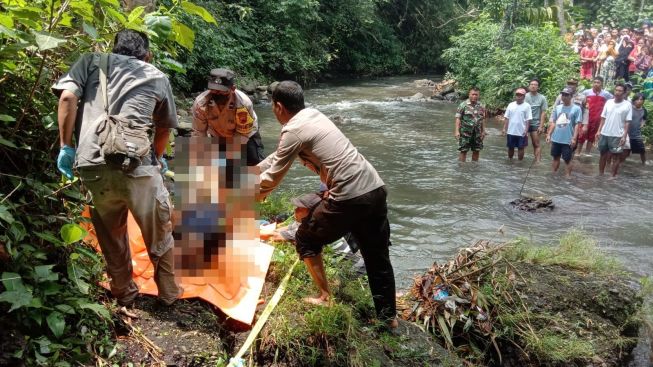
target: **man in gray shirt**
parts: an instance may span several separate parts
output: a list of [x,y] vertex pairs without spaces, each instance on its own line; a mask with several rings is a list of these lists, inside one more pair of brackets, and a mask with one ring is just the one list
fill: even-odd
[[326,199],[321,201],[307,218],[303,219],[296,234],[296,248],[321,294],[305,300],[315,304],[324,304],[329,301],[330,293],[321,254],[323,247],[350,232],[359,244],[366,268],[370,287],[378,317],[385,322],[392,331],[397,329],[394,273],[389,257],[390,233],[387,210],[385,185],[374,168],[357,150],[338,128],[323,114],[316,109],[305,108],[303,90],[295,81],[285,81],[278,84],[272,95],[272,107],[277,120],[283,125],[277,150],[260,163],[260,201],[277,187],[297,157],[311,170],[319,175],[321,180],[327,187]]
[[[169,81],[164,74],[148,62],[151,58],[147,35],[131,30],[123,30],[116,35],[113,53],[109,54],[107,72],[108,115],[120,115],[132,123],[154,127],[153,149],[150,157],[146,157],[132,172],[125,173],[119,168],[106,163],[98,142],[97,131],[105,113],[99,78],[101,54],[84,54],[52,88],[59,97],[58,116],[61,149],[57,163],[58,169],[70,179],[73,175],[73,163],[79,171],[80,179],[93,196],[92,222],[106,262],[112,293],[123,307],[131,305],[140,291],[132,279],[132,266],[127,229],[128,210],[132,213],[140,227],[150,259],[154,266],[154,279],[157,285],[159,297],[164,304],[172,304],[180,294],[180,288],[175,284],[172,248],[173,244],[171,215],[172,209],[168,193],[163,184],[159,163],[169,138],[169,129],[177,126],[176,110]],[[73,132],[75,133],[76,149],[73,144]]]

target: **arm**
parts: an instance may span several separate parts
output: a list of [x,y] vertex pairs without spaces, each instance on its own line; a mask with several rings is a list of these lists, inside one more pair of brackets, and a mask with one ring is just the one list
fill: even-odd
[[599,127],[595,136],[597,142],[600,137],[601,135],[601,131],[604,125],[605,121],[605,117],[602,117],[601,120]]
[[192,126],[191,136],[196,137],[205,137],[209,134],[207,133],[209,124],[208,123],[208,119],[206,113],[204,109],[200,107],[200,101],[196,100],[193,105],[191,111],[193,117]]
[[487,111],[484,111],[483,116],[483,118],[481,124],[481,137],[483,140],[486,135],[486,125],[487,115]]
[[169,128],[161,127],[155,127],[155,130],[153,142],[153,146],[157,159],[160,159],[162,156],[168,143],[170,135],[170,131]]
[[282,132],[278,148],[270,157],[266,158],[259,167],[262,167],[269,164],[267,168],[260,176],[260,191],[256,199],[261,201],[272,191],[277,187],[289,169],[302,148],[302,144],[300,139],[294,132]]
[[77,111],[78,98],[72,91],[64,90],[61,94],[58,105],[58,121],[60,141],[60,147],[66,146],[72,147],[72,138]]
[[509,110],[506,110],[503,117],[503,122],[504,122],[502,130],[502,136],[504,136],[506,135],[508,126],[510,113]]
[[551,142],[551,136],[555,128],[555,120],[557,117],[557,112],[555,108],[554,109],[551,118],[549,121],[549,124],[546,138],[546,142],[549,143]]
[[459,139],[460,137],[460,129],[461,121],[459,117],[456,117],[455,120],[455,128],[454,135],[456,139]]
[[632,121],[626,121],[625,125],[624,126],[624,133],[620,140],[620,145],[624,145],[628,136],[629,127],[631,122]]

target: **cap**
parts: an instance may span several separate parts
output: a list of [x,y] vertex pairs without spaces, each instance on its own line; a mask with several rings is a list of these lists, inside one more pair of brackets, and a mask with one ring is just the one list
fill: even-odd
[[625,83],[624,82],[624,86],[630,89],[633,89],[633,85],[630,81]]
[[229,91],[234,84],[235,77],[235,73],[228,69],[218,68],[210,70],[210,75],[208,79],[208,88],[210,89],[222,91]]
[[272,95],[274,91],[279,83],[278,81],[274,81],[274,82],[268,85],[267,90],[267,94]]
[[311,193],[294,198],[291,201],[294,206],[302,208],[306,208],[310,209],[314,207],[321,202],[322,198],[319,194],[315,193]]
[[578,80],[573,78],[572,78],[567,81],[568,86],[569,85],[578,85]]
[[568,87],[566,87],[562,89],[561,94],[564,94],[573,95],[574,93],[573,89]]

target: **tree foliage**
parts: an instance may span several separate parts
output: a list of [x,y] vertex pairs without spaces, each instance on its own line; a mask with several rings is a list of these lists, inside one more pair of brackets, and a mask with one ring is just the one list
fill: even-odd
[[118,0],[8,0],[0,2],[0,150],[3,160],[0,175],[0,297],[0,320],[4,326],[1,330],[0,365],[14,365],[18,359],[29,365],[53,365],[92,364],[94,359],[107,359],[116,354],[108,327],[111,321],[107,309],[96,301],[101,294],[96,285],[103,272],[102,259],[94,251],[79,243],[86,233],[77,223],[81,222],[80,212],[85,201],[78,182],[62,182],[56,170],[55,159],[59,148],[56,109],[57,100],[50,90],[52,84],[81,53],[107,50],[115,32],[126,27],[150,34],[158,66],[168,70],[184,70],[175,59],[181,49],[192,50],[194,34],[179,18],[180,13],[188,13],[214,24],[214,19],[202,9],[184,0],[177,0],[147,15],[143,7],[124,12]]
[[[478,86],[481,90],[481,98],[491,108],[503,108],[512,100],[512,92],[516,87],[525,86],[530,78],[538,78],[541,82],[541,92],[551,100],[555,97],[567,79],[577,74],[579,66],[576,56],[559,35],[556,27],[549,23],[538,27],[530,26],[519,26],[508,34],[502,34],[500,25],[483,15],[478,21],[472,22],[465,26],[461,35],[452,38],[453,46],[446,50],[443,56],[449,64],[450,70],[462,89],[466,90],[472,86]],[[500,36],[505,38],[506,47],[498,42]]]

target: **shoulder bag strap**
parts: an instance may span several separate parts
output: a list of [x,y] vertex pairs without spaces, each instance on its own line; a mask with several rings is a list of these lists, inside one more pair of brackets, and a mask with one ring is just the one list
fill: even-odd
[[107,84],[108,62],[108,54],[102,53],[100,56],[100,68],[99,73],[100,87],[102,95],[104,109],[108,116],[109,107],[108,96]]

